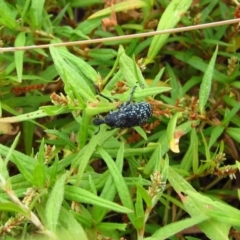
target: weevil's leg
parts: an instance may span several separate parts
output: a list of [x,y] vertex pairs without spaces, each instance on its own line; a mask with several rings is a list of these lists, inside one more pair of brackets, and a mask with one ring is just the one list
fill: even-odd
[[131,101],[132,102],[133,95],[136,90],[137,86],[134,86],[130,94],[130,99],[129,97],[128,105]]
[[98,130],[93,134],[96,135],[100,132],[100,125],[98,125]]

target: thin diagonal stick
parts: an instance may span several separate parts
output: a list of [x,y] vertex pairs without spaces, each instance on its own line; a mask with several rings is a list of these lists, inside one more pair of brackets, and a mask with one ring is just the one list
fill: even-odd
[[235,24],[240,22],[240,18],[236,18],[238,19],[234,19],[221,21],[211,23],[201,24],[196,25],[171,29],[162,30],[149,32],[145,33],[132,34],[123,36],[119,36],[104,38],[93,39],[87,40],[76,41],[51,44],[36,45],[17,47],[12,47],[0,48],[0,53],[7,52],[18,51],[35,49],[42,48],[48,48],[51,46],[57,47],[66,46],[70,46],[77,45],[98,43],[114,41],[120,40],[137,38],[146,37],[163,34],[172,33],[191,31],[201,29],[220,26],[225,25],[231,24]]

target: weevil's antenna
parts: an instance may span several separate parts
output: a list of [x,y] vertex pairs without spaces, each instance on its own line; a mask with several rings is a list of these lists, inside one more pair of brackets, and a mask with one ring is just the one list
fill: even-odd
[[106,99],[110,102],[112,102],[112,100],[106,96],[101,93],[99,88],[95,83],[94,85],[95,89],[97,94],[102,97]]
[[104,95],[100,93],[98,93],[98,95],[106,99],[110,102],[113,102],[111,99]]

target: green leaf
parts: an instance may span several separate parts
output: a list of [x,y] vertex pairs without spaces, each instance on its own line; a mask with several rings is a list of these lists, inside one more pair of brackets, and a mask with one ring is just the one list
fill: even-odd
[[[192,1],[193,0],[172,0],[165,10],[163,14],[162,13],[161,18],[158,25],[157,30],[162,30],[174,28],[181,19],[181,18],[191,5]],[[170,34],[160,34],[162,35],[158,35],[154,36],[147,55],[147,60],[146,58],[145,64],[146,64],[150,63],[159,52],[159,51],[166,42]]]
[[[208,219],[208,217],[202,214],[200,214],[200,215],[182,220],[180,221],[168,224],[167,225],[162,227],[154,233],[153,234],[151,239],[160,240],[168,239],[169,238],[182,231],[198,224]],[[149,239],[147,238],[143,239],[145,240]]]
[[[27,157],[23,154],[22,153],[24,161],[21,161],[21,158],[19,158],[19,153],[12,155],[12,162],[17,165],[18,170],[21,172],[24,177],[28,182],[32,183],[33,179],[33,167],[37,166],[36,165],[36,161],[35,160],[31,158],[32,161],[29,163],[30,158],[24,158]],[[29,164],[33,164],[31,165],[29,167]]]
[[43,23],[43,11],[45,0],[40,0],[36,1],[31,1],[31,4],[29,12],[31,17],[31,22],[33,23],[34,27],[38,28],[42,28],[41,27]]
[[[12,153],[13,155],[15,151],[14,150],[16,147],[19,141],[21,135],[19,132],[18,134],[15,138],[12,144],[10,150],[7,146],[5,149],[6,152],[7,149],[7,154],[4,156],[6,156],[5,163],[7,167],[8,162],[12,156]],[[4,150],[2,151],[0,151],[2,155],[3,153],[4,155],[3,151],[4,152]],[[26,155],[22,154],[23,157]]]
[[6,161],[7,163],[9,158],[10,159],[12,160],[10,161],[17,165],[18,170],[21,172],[26,180],[31,183],[32,181],[32,174],[34,169],[36,165],[36,161],[35,159],[28,156],[13,149],[16,145],[17,142],[20,135],[20,133],[16,138],[16,139],[12,145],[11,149],[1,144],[0,145],[0,151],[3,156],[6,156]]
[[22,23],[24,24],[26,20],[26,15],[30,6],[31,2],[31,0],[27,0],[24,2],[24,6],[21,8],[20,13],[21,11],[20,15],[21,14]]
[[58,167],[59,159],[58,155],[56,155],[55,159],[50,169],[47,170],[49,170],[50,180],[50,186],[54,186],[52,185],[55,184],[57,176]]
[[8,212],[8,211],[21,214],[22,215],[28,218],[29,216],[29,215],[23,208],[19,206],[14,203],[8,202],[10,203],[0,203],[0,211],[4,211]]
[[226,133],[235,140],[239,143],[240,143],[240,128],[236,128],[231,127],[227,128]]
[[208,216],[222,223],[228,224],[232,226],[236,226],[240,227],[240,217],[239,219],[240,214],[240,210],[233,207],[223,202],[218,201],[214,201],[210,198],[206,196],[201,195],[200,193],[189,191],[187,191],[188,196],[202,208],[202,212],[203,212]]
[[45,151],[44,146],[44,139],[42,139],[38,154],[37,159],[37,164],[34,170],[33,175],[33,182],[32,180],[33,185],[37,186],[38,187],[43,187],[45,183],[46,179],[46,172],[44,162],[44,155]]
[[28,121],[24,121],[23,124],[23,129],[24,141],[25,151],[27,155],[30,155],[32,152],[33,144],[34,140],[33,139],[36,125],[32,122]]
[[147,140],[147,135],[145,131],[139,126],[135,126],[137,127],[134,127],[135,131],[145,140]]
[[45,130],[46,133],[54,135],[67,146],[72,149],[75,149],[76,147],[72,141],[70,140],[70,136],[67,134],[66,133],[55,130]]
[[[59,239],[63,239],[80,240],[78,239],[85,240],[89,240],[89,239],[86,234],[85,230],[81,225],[75,218],[73,213],[70,211],[62,207],[60,212],[59,219],[59,226],[61,226],[61,230],[59,231],[58,229],[57,234],[59,238]],[[66,231],[61,231],[63,229]]]
[[182,88],[176,76],[172,67],[168,64],[166,64],[166,68],[167,72],[169,75],[170,81],[170,85],[172,89],[171,92],[171,96],[172,104],[176,104],[175,103],[177,99],[181,99],[184,95],[183,94]]
[[166,68],[162,67],[154,78],[154,79],[150,85],[150,87],[154,87],[158,85],[159,83],[159,79],[161,79],[165,69]]
[[[56,29],[59,25],[60,24],[61,26],[60,22],[63,21],[65,15],[69,7],[70,3],[66,3],[65,5],[58,14],[52,22],[52,24]],[[64,25],[63,27],[65,27]]]
[[[79,24],[75,30],[76,31],[80,31],[87,36],[89,34],[96,28],[101,25],[101,19],[103,18],[93,18],[95,19],[90,19],[83,21]],[[88,37],[87,39],[89,39]]]
[[137,229],[141,229],[144,225],[144,219],[145,215],[144,214],[143,203],[141,194],[138,189],[137,187],[136,199],[135,208],[136,215],[135,224],[135,225]]
[[[145,165],[144,170],[144,174],[149,175],[151,174],[156,165],[156,161],[159,161],[159,158],[160,160],[163,154],[162,151],[163,146],[162,142],[160,145],[159,143],[154,146],[154,151],[151,156],[147,164]],[[164,140],[168,138],[166,136],[166,138]],[[165,155],[165,152],[164,153]]]
[[117,131],[116,129],[110,132],[111,131],[106,131],[107,126],[103,126],[105,127],[105,132],[101,131],[100,130],[99,134],[93,136],[87,145],[84,146],[72,160],[72,168],[74,168],[78,167],[78,173],[76,181],[75,185],[76,183],[77,187],[80,183],[83,176],[83,174],[87,166],[92,155],[95,151],[97,146],[102,144],[109,138]]
[[102,61],[106,61],[114,58],[117,56],[117,52],[115,50],[111,49],[107,49],[101,48],[103,49],[93,49],[88,52],[88,56],[92,58],[97,59]]
[[[92,209],[87,209],[88,206],[85,207],[81,204],[80,204],[78,209],[80,210],[78,212],[72,211],[74,210],[70,211],[71,213],[78,222],[82,224],[85,228],[89,228],[90,229],[92,227],[93,223],[93,218],[94,220],[94,224],[96,223],[97,226],[97,222],[95,222],[95,220],[90,212],[91,210],[95,209],[95,207],[99,207],[100,206],[94,206],[94,208]],[[107,209],[101,207],[99,208],[104,209],[106,210]]]
[[151,208],[152,206],[152,200],[147,191],[144,187],[138,184],[137,185],[137,190],[141,195],[142,198],[146,204],[148,208]]
[[[113,176],[109,176],[100,195],[100,197],[110,201],[113,201],[117,193],[117,190],[113,180]],[[92,216],[96,223],[100,223],[104,217],[107,212],[107,209],[102,208],[98,206],[96,206],[93,210],[93,212]],[[123,154],[124,152],[119,150],[117,154],[116,163],[117,169],[118,167],[119,172],[122,172],[123,166]],[[123,147],[124,146],[119,147],[122,149]]]
[[183,170],[189,171],[191,168],[192,165],[193,171],[196,174],[199,164],[198,149],[198,136],[197,136],[195,128],[193,128],[191,132],[190,140],[190,144],[182,160],[180,165],[180,169],[185,169]]
[[[208,67],[208,65],[201,57],[193,55],[193,53],[192,51],[188,52],[190,51],[183,52],[173,51],[170,53],[176,58],[190,66],[194,68],[195,69],[199,70],[204,73],[205,73]],[[215,81],[220,83],[224,84],[227,82],[229,82],[229,77],[222,73],[216,69],[214,69],[213,77]],[[192,81],[198,81],[194,84],[198,83],[199,79],[197,78]]]
[[58,222],[58,218],[60,213],[61,207],[63,201],[64,195],[64,185],[65,187],[66,174],[63,174],[56,182],[50,194],[46,205],[45,214],[47,222],[48,228],[55,233]]
[[82,117],[81,117],[79,134],[78,147],[81,148],[85,146],[88,140],[88,132],[90,123],[91,123],[89,115],[86,114],[87,111],[83,110],[82,113]]
[[[81,72],[85,77],[95,82],[98,80],[99,76],[98,74],[93,67],[90,66],[87,62],[80,58],[76,56],[65,50],[61,49],[57,49],[59,54],[64,58],[68,60],[73,65],[78,68],[76,69]],[[86,80],[84,80],[84,84],[85,84]],[[82,78],[81,81],[83,81]]]
[[228,109],[226,109],[224,119],[222,122],[223,127],[224,126],[228,124],[229,124],[230,120],[231,122],[232,120],[238,112],[240,108],[240,105],[237,101],[235,106],[234,104],[234,106],[229,112]]
[[101,231],[105,231],[107,232],[115,230],[125,231],[127,226],[127,224],[115,223],[107,222],[103,222],[97,225],[97,229],[99,229]]
[[210,93],[211,89],[212,79],[213,76],[215,63],[218,51],[218,46],[217,46],[215,51],[211,59],[204,75],[203,78],[202,82],[200,86],[199,97],[199,104],[200,112],[203,113],[204,108],[208,100]]
[[109,201],[97,196],[86,190],[79,187],[71,186],[65,186],[65,198],[68,200],[84,203],[89,204],[100,206],[109,210],[112,210],[118,212],[127,213],[131,213],[132,211],[131,209],[121,206],[111,201]]
[[164,131],[163,134],[160,134],[159,143],[154,146],[154,151],[146,165],[145,164],[144,170],[144,174],[149,175],[150,175],[156,166],[156,161],[159,161],[168,150],[169,149],[169,145],[167,139],[166,131]]
[[39,162],[38,162],[34,170],[33,175],[32,184],[37,187],[43,187],[45,183],[46,178],[45,167],[43,163]]
[[6,163],[3,159],[1,155],[0,156],[0,186],[4,186],[2,187],[6,188],[7,179],[9,178],[9,175]]
[[64,106],[59,106],[55,105],[57,106],[44,106],[40,107],[40,110],[33,112],[30,114],[30,118],[32,116],[31,114],[35,115],[33,117],[36,115],[39,115],[41,112],[42,114],[41,118],[42,117],[44,116],[43,114],[45,113],[45,117],[46,116],[51,116],[58,115],[70,112],[70,109],[68,107]]
[[[127,1],[119,2],[113,5],[113,8],[116,13],[122,11],[127,11],[132,9],[143,8],[148,6],[146,1],[140,0],[130,0],[132,1]],[[112,10],[112,8],[110,7],[108,7],[102,10],[98,11],[89,17],[89,19],[96,18],[111,14]]]
[[6,5],[6,1],[2,0],[0,0],[0,24],[5,26],[10,29],[16,29],[17,25],[16,17],[16,13],[15,9],[11,8],[10,7],[7,3]]
[[[94,95],[90,88],[80,74],[67,63],[65,59],[61,57],[59,50],[53,47],[50,47],[50,51],[57,70],[58,72],[65,84],[65,89],[68,95],[73,98],[77,98],[80,102],[92,101],[96,100],[95,99]],[[86,100],[81,100],[82,98]]]
[[209,17],[209,15],[213,10],[219,2],[218,0],[214,0],[207,2],[210,3],[206,5],[202,11],[202,13],[201,20],[204,21]]
[[[23,65],[23,61],[24,51],[15,51],[14,54],[14,58],[17,72],[18,82],[22,82]],[[25,46],[26,39],[25,32],[20,32],[17,36],[15,40],[14,46],[16,47],[20,47]]]
[[212,131],[211,132],[209,143],[209,147],[208,145],[209,149],[210,149],[213,144],[216,143],[217,140],[223,132],[225,128],[224,127],[220,125],[221,126],[218,126],[214,127]]
[[[103,148],[99,147],[98,150],[98,151],[103,159],[107,165],[110,172],[113,178],[116,188],[123,205],[125,207],[133,210],[134,208],[133,201],[123,177],[121,172],[118,169],[115,163],[111,157]],[[133,225],[134,223],[135,225],[135,214],[133,213],[129,213],[128,216]],[[124,151],[123,146],[123,145],[121,145],[122,147],[118,150],[120,151]]]
[[[169,177],[168,179],[170,183],[176,192],[178,192],[184,205],[185,209],[190,215],[190,216],[194,218],[200,215],[203,215],[208,216],[206,212],[202,209],[207,207],[206,205],[202,206],[201,198],[203,197],[200,193],[199,196],[197,200],[195,198],[194,200],[188,196],[183,196],[182,193],[188,194],[190,192],[197,193],[195,189],[181,176],[175,172],[173,168],[169,167]],[[207,235],[209,239],[217,240],[218,239],[227,239],[228,233],[230,229],[230,225],[215,220],[210,218],[210,219],[198,224],[199,228]]]
[[126,55],[124,50],[120,45],[119,51],[120,57],[119,62],[121,71],[124,77],[127,81],[127,84],[132,87],[136,85],[137,81],[141,87],[143,85],[145,86],[146,84],[141,72],[138,66],[131,58]]
[[[0,119],[0,123],[3,122],[8,122],[12,123],[16,122],[20,122],[33,119],[39,118],[47,116],[47,114],[42,110],[38,110],[30,113],[22,114],[18,116],[2,118]],[[55,110],[57,108],[56,106]],[[54,105],[53,107],[55,107]]]

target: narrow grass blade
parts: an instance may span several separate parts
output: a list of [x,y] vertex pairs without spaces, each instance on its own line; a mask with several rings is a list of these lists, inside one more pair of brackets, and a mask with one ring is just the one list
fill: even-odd
[[64,173],[56,182],[51,192],[48,200],[46,206],[45,214],[47,222],[48,228],[55,233],[58,222],[58,219],[61,207],[63,201],[64,193],[64,186],[65,184],[66,176]]
[[10,203],[0,203],[0,209],[1,213],[3,211],[9,212],[8,211],[21,214],[22,215],[26,217],[29,217],[29,214],[21,207],[13,203],[9,202]]
[[197,131],[193,128],[191,132],[190,143],[190,144],[187,151],[184,156],[182,160],[180,165],[180,169],[182,169],[188,171],[192,168],[191,167],[193,168],[193,172],[196,173],[199,166],[198,148],[199,141],[196,132]]
[[[112,176],[109,176],[105,184],[100,196],[101,197],[107,200],[112,201],[114,201],[113,200],[117,193],[117,190],[115,184],[113,184],[114,181]],[[93,209],[93,213],[92,216],[96,223],[100,223],[107,212],[107,209],[102,208],[98,206],[97,206]],[[115,162],[119,172],[122,172],[123,166],[123,151],[118,151],[117,157]],[[123,146],[119,147],[122,148]]]
[[204,108],[208,100],[210,94],[212,82],[212,78],[213,76],[215,63],[218,51],[218,46],[217,46],[215,51],[211,59],[204,75],[203,78],[202,82],[200,86],[199,99],[199,104],[200,112],[203,113]]
[[240,143],[240,128],[237,128],[229,127],[226,131],[227,134],[239,143]]
[[[149,6],[147,5],[149,4],[145,1],[141,0],[133,0],[129,1],[121,1],[113,5],[113,8],[116,13],[122,11],[127,11],[133,9],[141,8]],[[111,14],[111,6],[100,11],[98,11],[89,17],[89,19],[96,18]]]
[[[192,0],[172,0],[165,10],[161,17],[161,18],[158,25],[157,30],[162,30],[174,28],[176,25],[180,20],[182,16],[187,10],[190,6],[192,2]],[[166,42],[170,34],[164,34],[160,35],[155,35],[150,46],[145,64],[146,64],[150,63],[159,52],[159,51]]]
[[130,213],[134,211],[130,209],[119,205],[111,201],[109,201],[97,196],[90,192],[86,190],[79,187],[71,186],[66,186],[65,189],[65,198],[68,200],[84,203],[89,204],[100,206],[109,210],[113,210],[113,211],[125,213]]
[[[185,229],[189,228],[204,221],[208,219],[208,217],[202,214],[203,215],[199,215],[192,218],[188,218],[180,221],[168,224],[165,226],[156,231],[152,236],[153,239],[160,240],[168,239],[170,237],[180,232]],[[147,237],[146,240],[148,239]]]
[[33,185],[39,187],[43,187],[45,183],[46,179],[46,171],[44,163],[44,139],[42,139],[38,154],[37,164],[34,170],[33,175],[33,182],[32,180]]
[[18,25],[17,21],[16,20],[16,16],[17,14],[15,10],[14,12],[12,7],[11,9],[8,4],[4,0],[0,0],[0,19],[1,25],[5,25],[6,27],[10,29],[14,29],[15,30]]
[[40,28],[42,26],[43,22],[43,11],[45,0],[39,0],[37,1],[32,1],[31,4],[29,12],[31,17],[31,21],[35,28],[39,27]]
[[[23,61],[24,51],[15,51],[14,54],[14,58],[16,67],[18,83],[22,81],[23,65]],[[25,45],[26,39],[25,32],[20,32],[17,36],[14,45],[16,47],[20,47]]]
[[80,240],[78,239],[85,240],[89,240],[89,239],[86,234],[85,230],[81,225],[74,217],[74,216],[71,211],[68,210],[62,207],[60,212],[59,219],[59,225],[65,230],[64,232],[58,231],[57,234],[59,238],[59,239],[63,239]]
[[[169,177],[168,179],[170,183],[173,187],[175,191],[179,194],[184,205],[185,209],[190,215],[193,218],[202,214],[208,217],[209,217],[207,213],[204,209],[205,207],[205,210],[207,206],[202,204],[201,199],[203,197],[200,193],[198,196],[198,199],[193,199],[187,195],[190,193],[188,192],[197,193],[195,189],[181,176],[176,172],[173,168],[169,167]],[[209,218],[209,219],[199,224],[198,225],[201,230],[207,235],[209,239],[217,240],[218,239],[227,239],[228,233],[230,229],[230,225],[228,224],[223,223],[212,218]],[[186,196],[184,195],[182,194],[186,194]]]
[[[98,150],[101,156],[104,160],[107,165],[110,172],[114,180],[115,185],[117,189],[117,191],[122,202],[123,206],[125,206],[125,207],[133,210],[134,208],[133,202],[127,186],[121,172],[118,169],[115,163],[111,157],[104,149],[99,147]],[[133,213],[129,213],[128,216],[133,225],[135,221],[135,214]],[[123,147],[122,146],[119,150],[119,151],[123,151]]]

